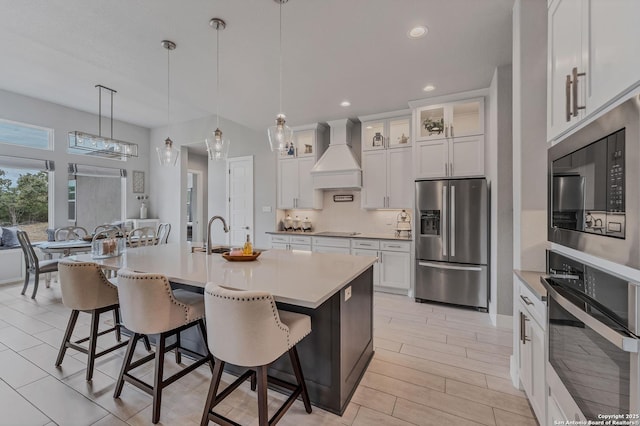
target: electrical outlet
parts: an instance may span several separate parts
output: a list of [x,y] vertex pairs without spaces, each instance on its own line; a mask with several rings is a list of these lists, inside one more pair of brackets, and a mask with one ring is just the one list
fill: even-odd
[[345,302],[349,300],[350,299],[352,294],[352,290],[351,286],[350,286],[345,289],[344,298],[345,296]]
[[272,211],[272,207],[270,206],[263,206],[262,208],[262,212],[267,213],[273,212]]

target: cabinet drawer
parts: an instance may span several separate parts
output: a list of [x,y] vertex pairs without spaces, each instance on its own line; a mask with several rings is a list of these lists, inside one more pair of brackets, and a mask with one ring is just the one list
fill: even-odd
[[304,251],[311,251],[311,245],[309,244],[295,244],[291,243],[293,244],[289,244],[289,249],[293,250]]
[[276,242],[272,242],[271,244],[271,248],[274,249],[278,249],[287,250],[288,248],[288,244],[284,243]]
[[360,239],[352,239],[351,247],[354,248],[360,248],[365,249],[376,250],[380,248],[380,241],[378,240]]
[[380,246],[381,250],[389,251],[410,252],[410,242],[394,241],[381,241]]
[[298,244],[311,245],[311,237],[309,236],[291,236],[290,239],[290,243],[294,244]]
[[274,243],[289,243],[290,239],[290,237],[286,235],[271,235],[271,242]]
[[333,247],[346,248],[350,248],[350,240],[343,238],[319,237],[313,237],[312,242],[313,246]]
[[518,284],[518,292],[516,296],[543,329],[546,329],[546,304],[538,298],[516,277],[516,281]]

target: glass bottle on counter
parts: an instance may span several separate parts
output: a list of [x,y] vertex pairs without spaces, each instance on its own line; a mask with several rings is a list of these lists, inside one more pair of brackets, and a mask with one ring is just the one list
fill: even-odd
[[252,243],[250,241],[250,237],[247,233],[246,241],[243,247],[243,255],[252,255],[253,253]]

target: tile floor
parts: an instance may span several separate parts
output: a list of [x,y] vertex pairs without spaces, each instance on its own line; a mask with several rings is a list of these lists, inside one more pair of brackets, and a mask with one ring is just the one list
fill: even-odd
[[[286,425],[488,425],[492,426],[537,425],[524,394],[511,386],[509,378],[509,359],[512,341],[511,330],[492,328],[487,314],[435,305],[417,304],[405,297],[383,294],[375,294],[375,355],[344,415],[339,417],[315,408],[311,415],[306,414],[301,402],[296,402],[279,424]],[[36,302],[20,294],[21,284],[0,286],[0,421],[0,425],[151,425],[151,397],[126,383],[120,399],[112,399],[114,383],[119,371],[123,349],[98,359],[92,382],[85,382],[86,355],[70,349],[60,369],[53,365],[70,312],[62,305],[58,285],[54,282],[50,289],[40,288]],[[160,425],[198,425],[210,379],[210,370],[205,365],[164,390]],[[257,424],[257,408],[254,395],[246,384],[219,406],[219,411],[243,424]],[[76,331],[78,338],[88,334],[89,315],[81,314]],[[269,401],[271,413],[284,396],[271,391]],[[175,371],[174,358],[168,356],[165,375]],[[112,340],[105,336],[98,346],[108,346]],[[103,328],[108,326],[111,318],[105,314]],[[228,383],[233,379],[225,374],[222,379]],[[150,364],[145,373],[149,378],[152,368]]]

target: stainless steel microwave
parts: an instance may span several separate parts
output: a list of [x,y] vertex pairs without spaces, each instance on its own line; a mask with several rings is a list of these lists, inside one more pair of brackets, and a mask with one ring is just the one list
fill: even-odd
[[640,268],[640,101],[635,96],[549,149],[548,156],[548,240],[557,243],[632,267]]

